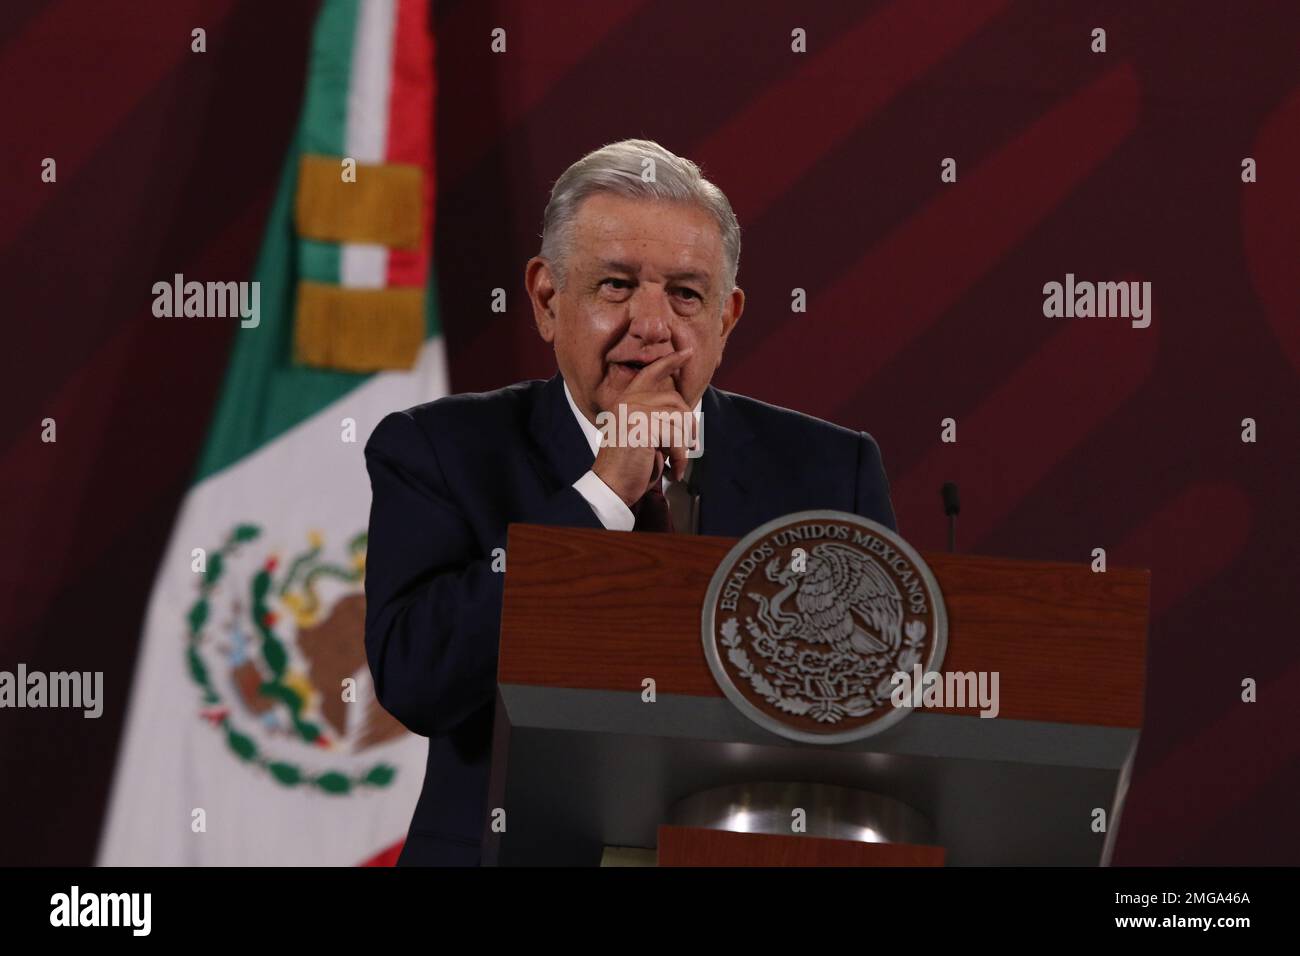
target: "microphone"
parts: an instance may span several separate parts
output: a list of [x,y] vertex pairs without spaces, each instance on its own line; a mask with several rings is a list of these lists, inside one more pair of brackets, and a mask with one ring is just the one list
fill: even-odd
[[960,511],[960,504],[957,484],[951,481],[947,481],[942,485],[941,492],[945,514],[949,519],[949,552],[955,552],[955,532],[956,518]]

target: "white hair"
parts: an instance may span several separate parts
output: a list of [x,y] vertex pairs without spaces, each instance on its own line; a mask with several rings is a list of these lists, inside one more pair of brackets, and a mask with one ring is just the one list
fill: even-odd
[[[565,261],[571,249],[573,223],[583,201],[595,193],[606,192],[633,199],[687,203],[701,207],[715,219],[719,227],[724,255],[724,294],[734,286],[739,266],[741,239],[739,224],[725,193],[704,177],[696,164],[669,151],[654,141],[639,139],[626,139],[594,150],[571,165],[554,184],[544,215],[540,257],[547,260],[561,285],[565,280]],[[654,171],[648,182],[645,177],[648,168]]]

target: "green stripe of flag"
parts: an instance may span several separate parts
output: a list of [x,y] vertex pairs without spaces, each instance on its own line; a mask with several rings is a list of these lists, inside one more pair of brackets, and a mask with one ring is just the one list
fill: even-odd
[[303,136],[302,147],[306,152],[321,155],[344,156],[347,121],[348,96],[351,80],[353,49],[359,10],[358,0],[325,0],[318,16],[313,36],[302,120]]
[[[301,122],[301,149],[310,155],[346,156],[346,135],[353,53],[359,9],[358,0],[325,0],[318,16],[314,31]],[[323,283],[339,284],[341,275],[340,268],[341,246],[337,243],[300,239],[299,273],[302,278]]]
[[[314,33],[307,96],[299,126],[287,155],[254,270],[254,280],[260,283],[260,324],[255,328],[236,328],[230,359],[193,482],[201,481],[255,451],[370,378],[369,374],[294,366],[292,359],[295,289],[300,278],[338,282],[338,244],[300,241],[293,228],[299,157],[304,150],[338,156],[343,150],[352,44],[358,10],[358,0],[324,0]],[[426,338],[437,334],[436,281],[431,269],[426,291]]]

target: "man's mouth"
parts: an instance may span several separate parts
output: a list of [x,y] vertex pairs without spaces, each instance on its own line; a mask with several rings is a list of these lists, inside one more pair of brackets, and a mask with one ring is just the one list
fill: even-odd
[[[626,388],[642,370],[664,356],[652,356],[648,359],[637,359],[613,360],[608,362],[608,373],[614,386],[619,389]],[[680,380],[681,369],[679,368],[669,375],[671,387],[678,388]]]

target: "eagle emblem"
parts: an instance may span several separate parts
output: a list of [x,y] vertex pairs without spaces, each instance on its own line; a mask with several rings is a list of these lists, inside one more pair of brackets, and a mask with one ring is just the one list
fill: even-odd
[[839,512],[803,512],[766,524],[738,543],[716,571],[704,609],[703,633],[706,656],[722,690],[742,712],[769,730],[803,742],[838,743],[879,732],[907,714],[891,703],[894,675],[920,663],[930,670],[940,665],[946,638],[946,614],[936,581],[920,556],[889,529],[858,516]]
[[[770,599],[760,593],[754,595],[759,607],[758,618],[775,638],[796,636],[811,643],[828,643],[843,653],[878,654],[898,647],[903,619],[902,600],[897,587],[875,562],[860,551],[838,542],[815,544],[806,561],[806,570],[798,573],[775,558],[766,566],[766,578],[783,586],[777,595]],[[782,605],[793,593],[798,614],[787,613]]]
[[264,536],[262,527],[245,522],[232,528],[220,546],[207,552],[196,570],[197,594],[186,616],[186,657],[190,677],[199,693],[199,716],[209,723],[241,762],[264,771],[268,780],[286,788],[309,788],[334,796],[390,787],[398,769],[384,758],[386,746],[407,737],[406,729],[380,706],[371,686],[364,651],[364,581],[366,533],[353,534],[340,553],[331,553],[323,534],[311,531],[306,549],[287,560],[256,548]]

